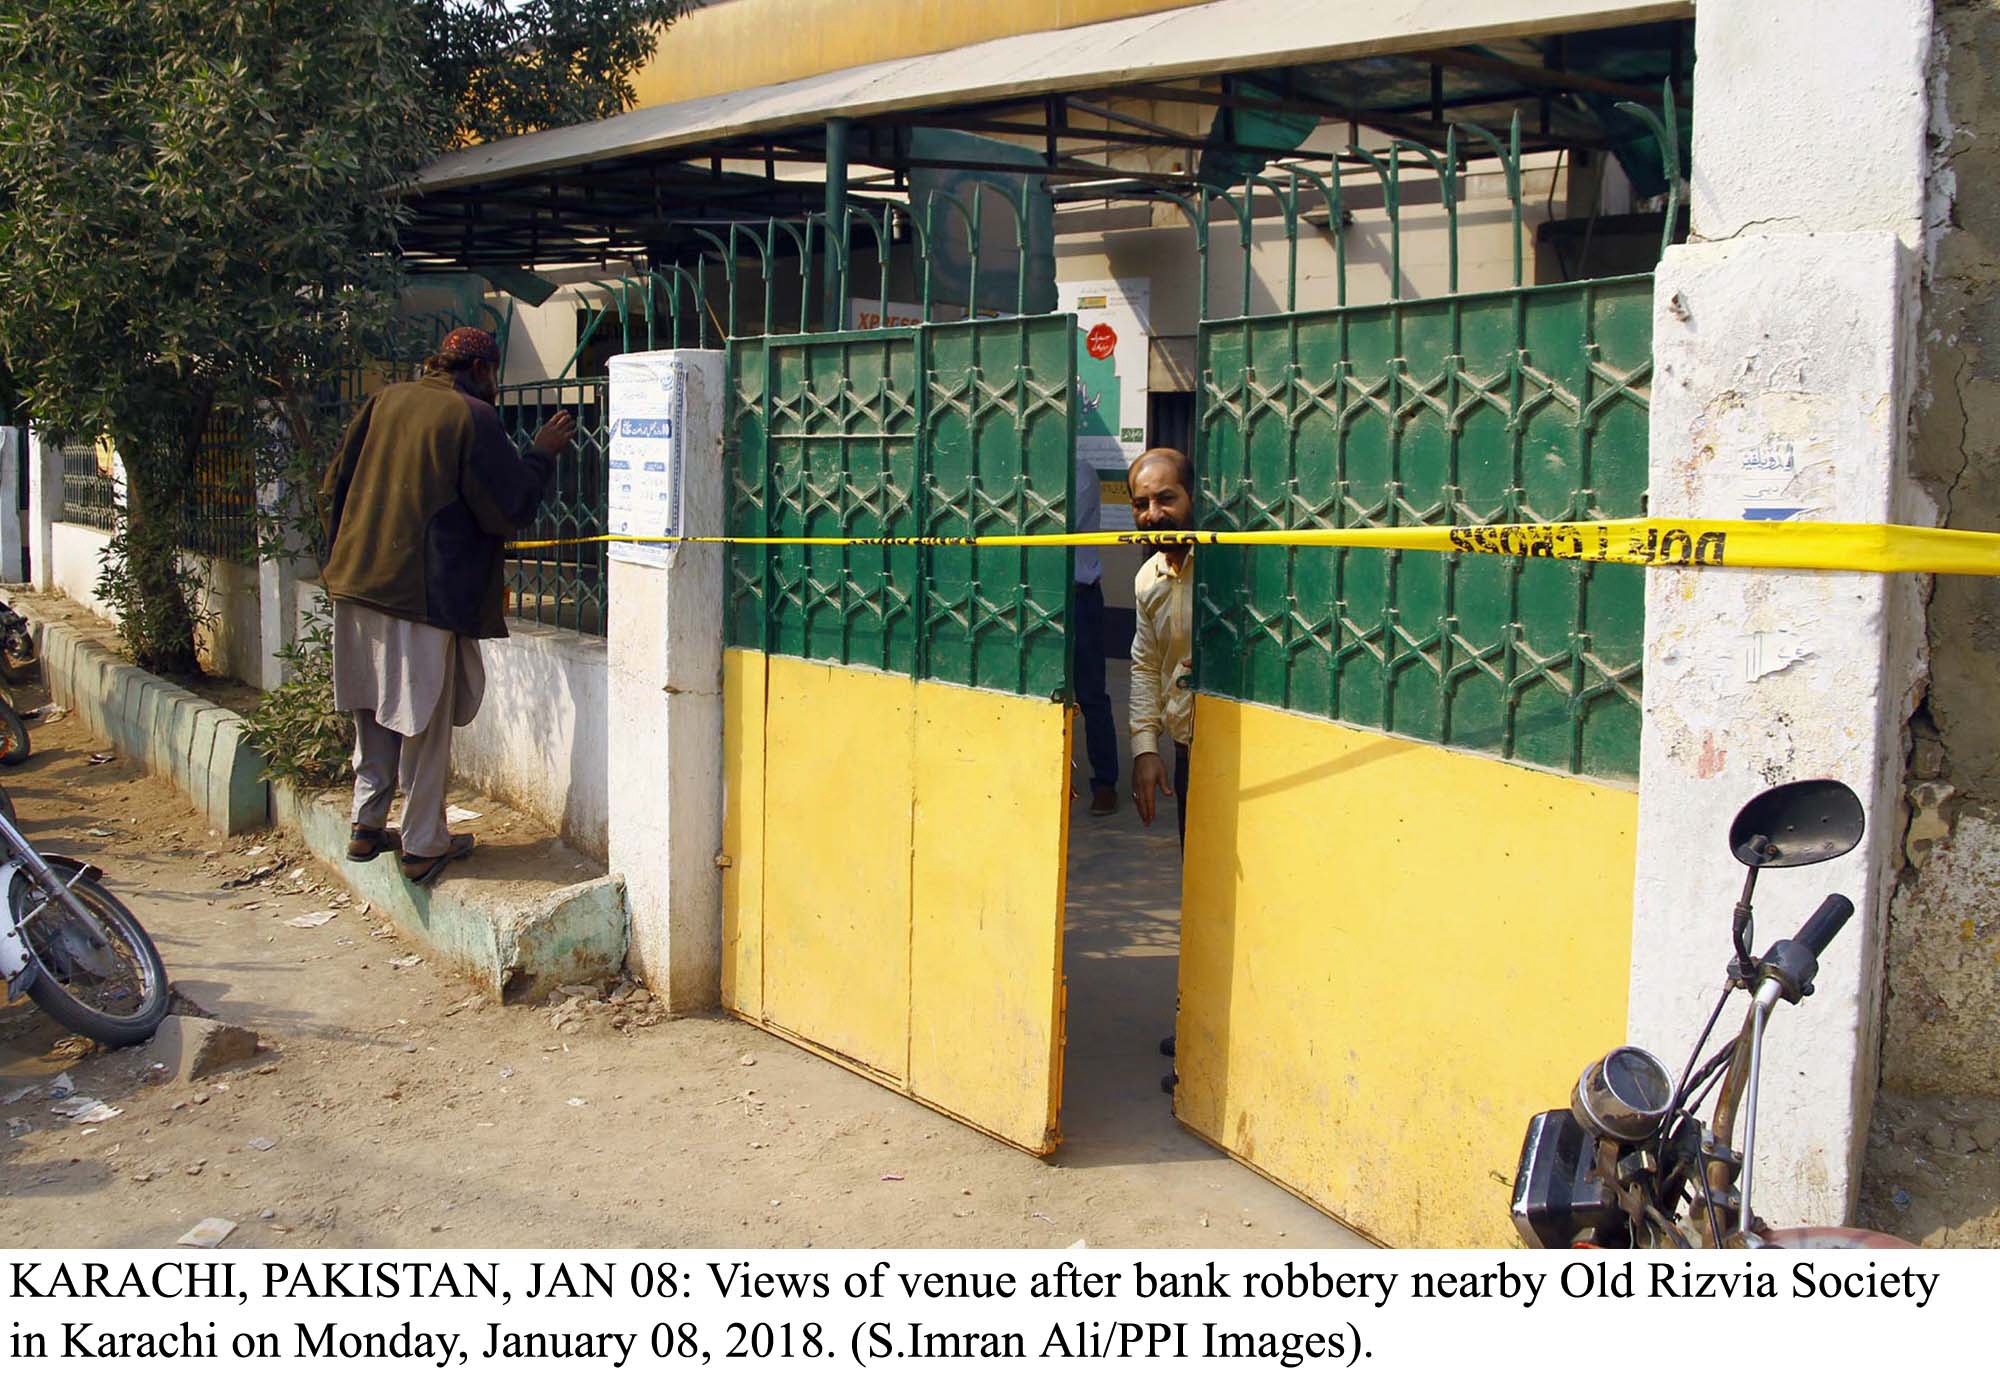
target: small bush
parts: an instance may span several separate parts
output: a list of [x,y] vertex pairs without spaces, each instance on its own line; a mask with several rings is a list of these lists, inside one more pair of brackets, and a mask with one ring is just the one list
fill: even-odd
[[268,759],[267,780],[314,788],[338,784],[350,778],[354,731],[350,715],[335,708],[332,672],[331,623],[324,619],[313,619],[304,635],[277,654],[288,670],[283,684],[265,693],[257,709],[246,719],[245,736]]
[[114,609],[117,629],[137,666],[166,676],[198,672],[196,633],[213,618],[206,610],[200,573],[193,562],[179,554],[174,533],[162,534],[134,526],[124,513],[104,552],[94,593]]

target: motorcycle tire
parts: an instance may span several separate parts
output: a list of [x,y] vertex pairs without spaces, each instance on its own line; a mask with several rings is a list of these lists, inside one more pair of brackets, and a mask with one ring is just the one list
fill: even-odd
[[0,698],[0,764],[17,765],[27,760],[32,751],[29,732],[25,723],[10,703]]
[[19,818],[10,794],[5,791],[4,787],[0,787],[0,815],[4,815],[7,821],[19,829]]
[[[67,886],[115,942],[110,949],[75,935],[76,922],[56,904],[48,907],[21,929],[40,969],[26,995],[54,1020],[75,1032],[112,1047],[129,1046],[150,1039],[168,1013],[171,997],[165,967],[156,946],[130,911],[95,879],[80,879]],[[78,943],[89,946],[92,957],[107,957],[124,973],[109,984],[114,1006],[106,1003],[104,993],[90,988],[87,997],[71,991],[64,978],[75,973]],[[17,924],[43,900],[43,894],[25,874],[17,874],[8,904],[11,917]]]

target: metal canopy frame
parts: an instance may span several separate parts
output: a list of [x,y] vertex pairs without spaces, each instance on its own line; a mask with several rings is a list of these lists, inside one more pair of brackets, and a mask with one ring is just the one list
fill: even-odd
[[[1664,81],[1686,105],[1692,21],[1668,21],[1591,32],[1594,53],[1615,52],[1617,76],[1574,69],[1562,35],[1231,74],[1210,87],[1185,79],[1090,83],[1076,90],[805,123],[789,129],[681,145],[424,191],[410,200],[413,217],[403,234],[404,257],[417,271],[670,261],[703,247],[702,226],[803,217],[826,207],[830,182],[853,206],[897,201],[914,169],[945,169],[1045,177],[1061,200],[1148,200],[1198,191],[1192,169],[1204,151],[1270,162],[1300,152],[1233,136],[1232,120],[1195,119],[1189,131],[1110,105],[1134,99],[1226,115],[1302,114],[1348,124],[1350,147],[1364,127],[1392,137],[1403,165],[1421,173],[1437,166],[1410,145],[1437,155],[1452,146],[1451,126],[1462,121],[1504,129],[1519,116],[1522,154],[1605,151],[1611,144],[1579,108],[1584,101],[1657,103]],[[921,159],[909,153],[909,133],[922,128],[1002,138],[1040,157],[1033,163]],[[1120,166],[1105,159],[1184,152],[1178,173]],[[1317,153],[1366,172],[1378,166],[1376,157],[1352,148]],[[1457,141],[1461,168],[1495,156],[1478,142]],[[829,129],[842,126],[843,169],[830,169]],[[818,177],[780,177],[780,163],[828,169]],[[1354,94],[1339,100],[1324,94],[1330,87]]]

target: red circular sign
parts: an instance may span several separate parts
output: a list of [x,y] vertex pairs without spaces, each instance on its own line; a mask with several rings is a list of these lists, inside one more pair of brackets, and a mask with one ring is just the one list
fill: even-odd
[[1117,343],[1117,335],[1107,323],[1098,323],[1089,330],[1086,339],[1086,349],[1092,357],[1100,360],[1108,358],[1113,352]]

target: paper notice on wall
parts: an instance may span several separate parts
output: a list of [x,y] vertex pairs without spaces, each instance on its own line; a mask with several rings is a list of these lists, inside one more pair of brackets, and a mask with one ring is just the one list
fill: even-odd
[[1738,455],[1731,479],[1732,499],[1742,518],[1748,520],[1779,521],[1794,520],[1812,511],[1811,505],[1797,494],[1798,464],[1794,442],[1780,438],[1768,438]]
[[[670,359],[625,356],[613,358],[610,365],[609,494],[609,532],[612,536],[681,537],[683,483],[681,441],[685,428],[686,379],[684,365]],[[609,550],[612,558],[659,566],[669,565],[677,548],[671,544],[614,542]]]
[[1127,465],[1145,449],[1150,351],[1150,279],[1135,278],[1058,283],[1059,310],[1076,315],[1078,335],[1075,401],[1077,455],[1097,471],[1102,486],[1102,527],[1107,530],[1127,530],[1131,525],[1130,501],[1123,491]]

